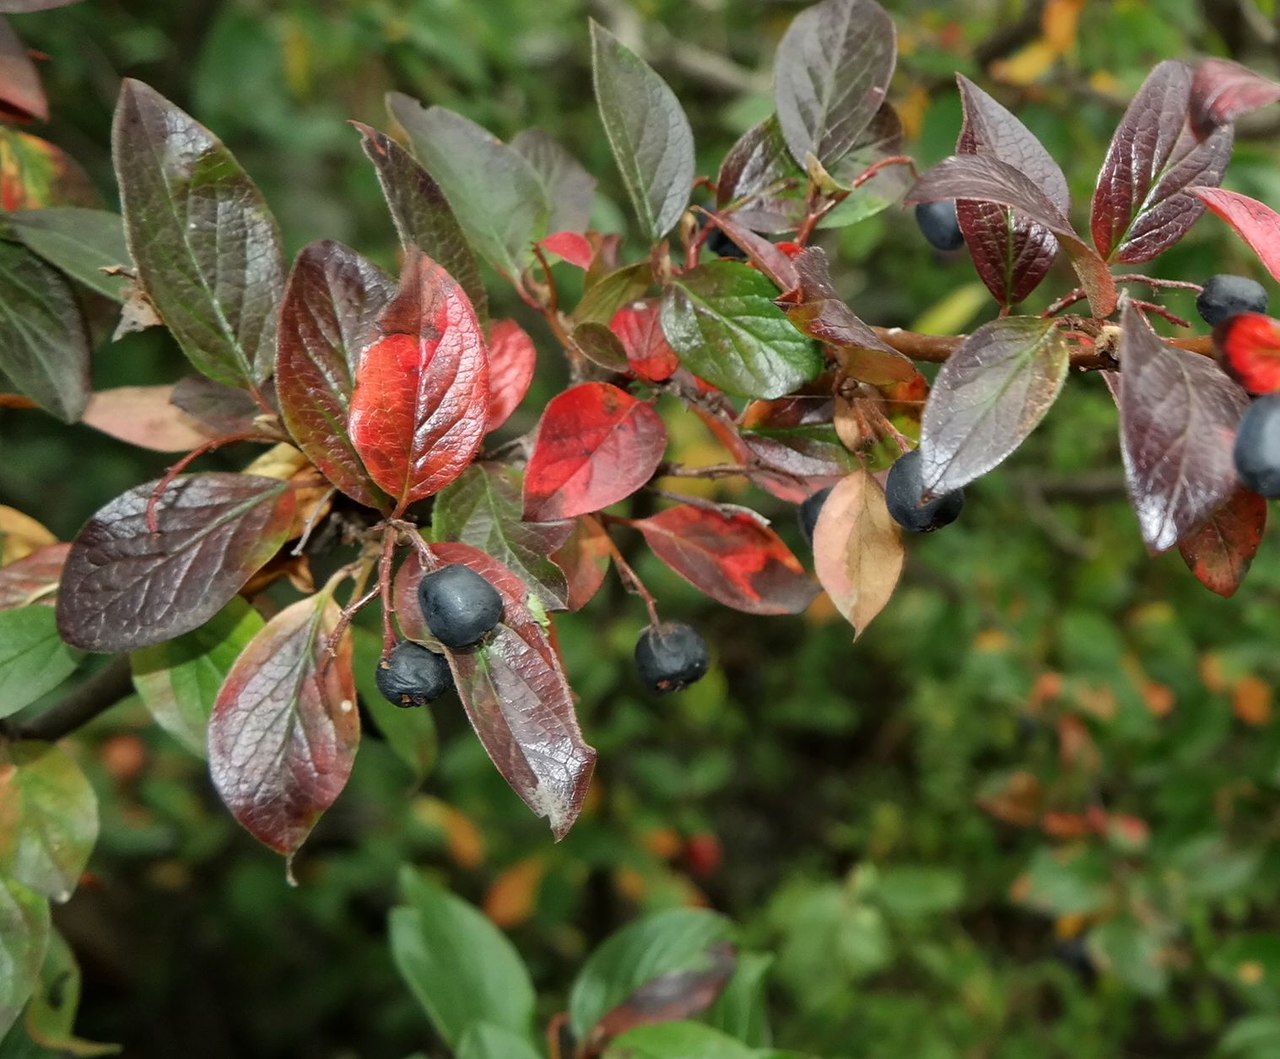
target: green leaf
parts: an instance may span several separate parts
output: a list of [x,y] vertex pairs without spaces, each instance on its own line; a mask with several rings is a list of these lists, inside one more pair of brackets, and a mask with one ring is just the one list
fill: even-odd
[[690,371],[729,393],[750,397],[773,398],[785,395],[818,375],[824,361],[818,348],[792,325],[774,302],[777,292],[769,280],[752,268],[734,261],[715,261],[674,278],[662,301],[661,320],[663,331],[680,360]]
[[1274,1008],[1280,1001],[1280,932],[1256,932],[1227,938],[1209,958],[1209,966],[1213,973],[1254,1004]]
[[54,207],[42,209],[18,211],[5,215],[18,239],[47,262],[82,284],[116,301],[124,301],[123,291],[130,281],[123,275],[109,275],[101,270],[115,266],[131,269],[132,263],[126,244],[122,217],[109,211],[72,207]]
[[58,635],[55,612],[51,607],[38,604],[0,612],[0,718],[13,714],[56,687],[76,669],[83,653],[68,646]]
[[217,694],[235,660],[265,623],[263,618],[243,598],[236,596],[226,607],[198,629],[161,644],[136,650],[130,656],[134,685],[144,704],[159,724],[190,751],[202,758],[207,757],[207,727]]
[[72,758],[54,744],[30,741],[0,746],[0,875],[5,875],[60,902],[69,899],[86,865],[98,833],[97,799],[86,777]]
[[759,1051],[704,1024],[686,1021],[676,1021],[638,1027],[618,1037],[605,1051],[603,1059],[764,1059],[774,1053]]
[[573,317],[579,324],[590,323],[608,325],[617,311],[625,305],[644,296],[652,283],[652,269],[648,261],[643,261],[616,270],[601,277],[585,290],[582,298],[574,310]]
[[526,1036],[517,1035],[502,1027],[483,1022],[471,1024],[464,1033],[456,1050],[456,1059],[540,1059],[540,1054]]
[[13,879],[0,878],[0,1038],[13,1025],[39,981],[41,967],[50,936],[50,914],[48,902],[38,894]]
[[386,97],[389,110],[408,136],[414,153],[441,188],[464,234],[478,252],[500,273],[513,280],[531,260],[531,245],[546,234],[550,210],[540,178],[524,156],[463,116],[438,105],[424,109],[420,103],[398,92]]
[[396,966],[427,1013],[439,1035],[456,1050],[470,1025],[486,1022],[527,1039],[536,1002],[530,977],[513,945],[482,913],[414,870],[405,867],[401,874],[401,886],[409,905],[393,909],[390,915],[391,952]]
[[762,1047],[768,1045],[772,1038],[769,1025],[766,992],[767,977],[774,960],[772,954],[741,952],[733,975],[718,999],[706,1014],[708,1023],[735,1038],[753,1046]]
[[671,89],[653,69],[596,22],[591,21],[594,89],[602,121],[620,172],[646,239],[657,242],[673,228],[687,205],[695,171],[694,140],[687,116]]
[[75,1037],[73,1029],[80,1001],[82,984],[81,973],[72,950],[57,929],[51,932],[41,969],[38,986],[28,1004],[24,1017],[24,1027],[43,1047],[80,1059],[120,1053],[122,1046],[88,1041]]
[[580,971],[571,988],[568,1011],[575,1035],[582,1040],[600,1018],[646,983],[664,973],[701,968],[709,962],[707,950],[713,943],[731,938],[732,924],[722,916],[704,909],[677,908],[649,915],[614,934],[595,951]]
[[229,150],[209,131],[146,84],[127,78],[122,85],[113,128],[113,153],[128,244],[142,287],[193,365],[213,380],[236,386],[261,383],[271,371],[275,352],[276,316],[284,285],[284,264],[277,226],[261,195]]
[[1220,1039],[1218,1045],[1221,1054],[1236,1059],[1277,1059],[1280,1055],[1280,1014],[1258,1014],[1244,1017],[1232,1023]]
[[877,882],[875,893],[878,901],[890,915],[906,918],[919,918],[955,910],[962,904],[964,897],[964,880],[959,872],[947,868],[905,865],[883,869]]
[[1104,967],[1132,990],[1143,996],[1154,997],[1161,995],[1168,987],[1168,968],[1163,957],[1163,945],[1159,936],[1132,916],[1124,915],[1106,921],[1093,929],[1088,938],[1090,950],[1095,953]]
[[1108,865],[1097,855],[1087,851],[1059,854],[1043,848],[1036,852],[1027,870],[1027,886],[1025,903],[1053,915],[1086,914],[1095,912],[1107,904],[1111,896]]
[[0,243],[0,372],[8,376],[14,386],[48,412],[71,424],[79,419],[89,398],[89,342],[80,311],[69,286],[62,277],[25,247],[5,242]]
[[518,133],[511,139],[511,147],[527,159],[542,183],[551,211],[547,229],[552,233],[564,231],[584,232],[588,227],[597,180],[564,147],[543,131],[529,128]]
[[416,781],[420,781],[429,773],[437,758],[438,738],[434,716],[429,708],[401,708],[388,701],[376,687],[375,672],[380,660],[382,647],[381,636],[367,629],[353,626],[354,667],[356,686],[364,706],[392,752],[410,768]]

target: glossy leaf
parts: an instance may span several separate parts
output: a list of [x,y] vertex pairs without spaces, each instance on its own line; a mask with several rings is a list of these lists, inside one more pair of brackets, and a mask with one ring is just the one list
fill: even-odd
[[458,1050],[469,1027],[483,1022],[528,1040],[534,1013],[535,995],[526,967],[511,942],[478,910],[417,871],[405,867],[399,879],[407,903],[390,912],[390,948],[396,967],[429,1017],[437,1033],[452,1050]]
[[177,478],[161,495],[156,507],[158,534],[149,532],[145,512],[157,482],[143,484],[120,496],[98,511],[76,537],[66,562],[57,604],[58,629],[68,643],[93,651],[122,651],[164,642],[203,625],[225,606],[252,574],[271,558],[283,543],[293,518],[295,498],[287,483],[253,475],[230,473],[207,473]]
[[1180,538],[1178,545],[1181,556],[1197,580],[1219,596],[1230,597],[1239,588],[1261,542],[1267,519],[1267,504],[1265,498],[1239,487],[1226,501],[1213,512],[1199,529]]
[[795,161],[804,167],[810,154],[826,167],[837,161],[852,145],[883,104],[896,61],[896,34],[892,20],[875,0],[826,0],[801,12],[790,24],[778,47],[775,63],[774,101],[781,131]]
[[[516,575],[489,555],[463,543],[444,542],[430,546],[439,563],[463,563],[482,575],[498,590],[503,602],[503,616],[491,639],[473,652],[447,652],[460,698],[483,746],[501,775],[536,815],[546,818],[557,841],[567,833],[581,809],[597,753],[582,741],[570,690],[546,629],[528,608],[528,589]],[[422,572],[417,555],[412,553],[397,573],[395,583],[395,614],[407,637],[424,639],[425,628],[415,591]]]
[[460,114],[438,106],[426,108],[408,96],[393,92],[387,96],[388,109],[409,137],[413,151],[442,190],[468,242],[500,273],[514,280],[531,259],[531,245],[548,232],[549,207],[538,173],[524,156]]
[[756,614],[801,613],[818,593],[818,588],[782,540],[755,514],[742,509],[727,511],[680,504],[633,523],[659,558],[710,598],[735,609]]
[[593,83],[600,116],[616,162],[645,238],[656,243],[676,225],[687,204],[695,174],[694,140],[687,116],[672,90],[649,65],[596,22],[592,20]]
[[549,557],[568,539],[573,527],[569,522],[524,521],[522,513],[522,476],[518,470],[497,465],[483,464],[473,466],[437,496],[433,509],[432,534],[437,541],[460,541],[482,550],[501,562],[520,578],[548,610],[565,609],[568,599],[568,587],[564,574]]
[[798,331],[774,303],[777,292],[773,285],[755,270],[733,261],[714,261],[674,278],[663,299],[661,313],[662,330],[685,368],[728,393],[761,398],[780,397],[815,377],[821,369],[823,358],[817,347]]
[[108,274],[104,269],[130,268],[132,264],[126,244],[122,217],[109,211],[72,207],[49,208],[17,211],[4,216],[17,238],[44,260],[75,280],[116,301],[122,301],[129,278],[119,274]]
[[905,558],[899,527],[889,515],[882,487],[867,470],[857,470],[838,483],[824,502],[814,531],[813,548],[816,576],[838,610],[852,625],[856,638],[889,601],[897,584]]
[[281,308],[275,373],[277,393],[284,423],[298,446],[334,485],[364,505],[376,508],[385,506],[387,499],[370,478],[346,429],[355,377],[361,355],[380,334],[375,324],[394,293],[394,283],[373,264],[343,244],[325,240],[311,243],[301,251],[288,278]]
[[621,342],[630,368],[639,377],[648,381],[661,382],[671,377],[679,367],[679,362],[662,329],[660,315],[660,303],[654,299],[632,302],[617,311],[610,322],[609,327]]
[[538,177],[550,208],[548,231],[552,233],[579,233],[587,230],[596,186],[596,179],[558,142],[542,130],[530,129],[519,132],[512,138],[510,146],[527,160]]
[[602,585],[608,570],[612,552],[608,535],[597,520],[587,515],[574,520],[572,534],[550,558],[565,572],[567,580],[567,610],[578,611],[591,600]]
[[130,656],[133,684],[143,703],[159,725],[191,752],[202,758],[207,756],[208,724],[218,693],[235,661],[265,624],[263,618],[244,599],[234,598],[221,611],[199,628],[167,642],[134,651]]
[[537,352],[532,339],[513,319],[494,320],[489,329],[489,412],[485,430],[490,433],[502,426],[527,394],[536,368]]
[[1190,94],[1191,122],[1198,136],[1205,138],[1216,127],[1232,123],[1239,117],[1280,100],[1280,83],[1263,77],[1239,64],[1226,59],[1210,58],[1200,62],[1194,71]]
[[20,710],[55,688],[74,672],[80,661],[81,653],[69,646],[59,637],[55,612],[48,606],[30,605],[0,612],[0,719]]
[[213,434],[198,421],[172,403],[173,385],[129,386],[97,391],[91,395],[82,415],[85,424],[132,445],[158,452],[188,452],[209,441]]
[[[804,479],[840,478],[857,467],[857,458],[841,442],[833,425],[834,405],[829,378],[824,388],[820,379],[813,389],[820,392],[806,392],[768,402],[752,402],[742,411],[740,435],[747,450],[763,464]],[[821,487],[818,481],[810,481],[812,487]]]
[[1210,359],[1163,343],[1151,330],[1132,306],[1123,315],[1120,348],[1120,437],[1129,495],[1149,551],[1160,552],[1172,547],[1183,535],[1198,528],[1237,488],[1232,448],[1236,427],[1248,403],[1247,394]]
[[219,795],[240,824],[266,846],[292,857],[318,820],[347,784],[359,740],[359,720],[353,679],[351,638],[344,634],[332,656],[327,655],[328,640],[339,619],[339,608],[328,593],[300,600],[280,611],[256,634],[232,666],[218,694],[207,730],[210,773]]
[[1216,188],[1194,187],[1191,192],[1208,206],[1211,211],[1227,222],[1236,233],[1251,248],[1274,279],[1280,280],[1280,215],[1262,202],[1234,191]]
[[360,626],[352,626],[354,680],[364,709],[390,750],[407,765],[416,781],[420,781],[428,775],[437,758],[439,741],[432,709],[403,708],[388,701],[376,685],[375,673],[382,656],[382,636]]
[[985,155],[959,155],[946,159],[926,172],[903,200],[908,204],[947,198],[968,199],[1008,206],[1049,230],[1068,253],[1095,314],[1106,317],[1115,309],[1118,299],[1115,283],[1105,263],[1096,251],[1081,239],[1062,212],[1031,178],[999,159]]
[[352,122],[362,138],[362,148],[373,164],[399,238],[405,249],[415,246],[429,257],[437,261],[465,290],[480,318],[487,317],[487,294],[471,248],[441,188],[411,154],[385,134],[359,122]]
[[1098,252],[1109,260],[1131,263],[1149,260],[1179,240],[1203,211],[1203,205],[1185,190],[1192,185],[1216,186],[1221,180],[1231,153],[1234,132],[1228,124],[1215,129],[1201,140],[1189,126],[1192,78],[1191,68],[1184,61],[1168,60],[1155,67],[1129,106],[1111,141],[1095,189],[1091,212],[1091,229]]
[[72,545],[64,543],[54,543],[43,546],[0,568],[0,610],[9,610],[36,604],[52,607],[56,601],[56,595],[65,562]]
[[653,407],[610,384],[590,381],[572,387],[550,400],[538,426],[524,478],[524,515],[535,522],[565,519],[595,512],[628,497],[650,479],[661,461],[666,447],[666,429]]
[[0,746],[0,876],[7,877],[59,902],[68,900],[79,881],[98,835],[98,803],[90,783],[73,759],[55,744],[27,741]]
[[603,324],[589,321],[576,327],[571,335],[575,351],[594,364],[619,375],[630,374],[631,366],[625,349],[617,335]]
[[79,420],[89,396],[89,341],[78,305],[65,279],[24,247],[0,241],[0,370],[19,390],[34,400],[40,407],[68,423]]
[[277,227],[258,190],[225,146],[210,132],[146,84],[127,78],[122,85],[113,128],[113,153],[129,250],[143,288],[193,365],[214,380],[232,385],[260,384],[271,372],[275,351],[276,316],[284,282],[284,265]]
[[[957,216],[966,244],[981,279],[1000,304],[1008,306],[1023,300],[1043,280],[1058,253],[1058,241],[1047,228],[996,204],[963,200],[956,203]],[[964,111],[964,121],[956,152],[960,154],[987,154],[1011,165],[1032,179],[1065,217],[1069,208],[1069,193],[1066,178],[1046,149],[1014,115],[961,74],[957,75]]]
[[51,928],[49,904],[45,898],[13,879],[0,877],[0,1038],[16,1022],[39,980],[40,970],[49,941]]
[[1069,371],[1069,349],[1054,321],[1029,317],[1004,317],[987,323],[966,338],[938,372],[925,407],[920,445],[922,479],[925,490],[937,496],[956,490],[991,470],[1015,450],[1041,420],[1056,399]]
[[435,493],[461,474],[481,446],[488,422],[489,373],[487,349],[481,327],[462,289],[438,264],[415,252],[406,260],[398,293],[378,317],[377,328],[381,335],[361,356],[350,406],[349,433],[371,477],[401,508]]

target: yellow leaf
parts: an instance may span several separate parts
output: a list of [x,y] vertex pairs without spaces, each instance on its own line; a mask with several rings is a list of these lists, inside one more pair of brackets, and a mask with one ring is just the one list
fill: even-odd
[[24,557],[39,548],[49,544],[56,543],[57,539],[48,529],[31,517],[11,507],[0,506],[0,565],[5,565]]

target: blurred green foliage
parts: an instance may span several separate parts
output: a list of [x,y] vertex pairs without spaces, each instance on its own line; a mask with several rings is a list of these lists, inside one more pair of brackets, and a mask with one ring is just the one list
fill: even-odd
[[[629,664],[643,609],[613,582],[586,612],[556,621],[587,737],[601,752],[592,798],[577,828],[556,847],[493,770],[451,698],[436,709],[439,752],[428,729],[385,742],[370,728],[350,786],[301,854],[291,890],[277,860],[236,828],[214,797],[203,766],[133,704],[111,712],[69,745],[98,788],[103,830],[87,883],[54,917],[84,973],[80,1035],[125,1044],[126,1056],[386,1056],[446,1054],[392,963],[386,926],[402,864],[424,866],[507,928],[534,981],[538,1025],[567,1007],[569,983],[598,942],[640,911],[704,902],[737,921],[743,947],[769,956],[768,1014],[777,1046],[837,1057],[1280,1056],[1280,908],[1272,881],[1280,867],[1280,724],[1275,723],[1280,553],[1269,538],[1238,596],[1224,601],[1201,589],[1174,555],[1148,559],[1122,493],[1114,407],[1098,379],[1074,377],[1043,428],[999,471],[973,487],[960,524],[912,544],[903,586],[858,645],[819,606],[803,619],[758,619],[717,609],[652,560],[638,567],[670,615],[695,620],[717,652],[712,674],[683,694],[660,702],[643,695]],[[390,265],[395,237],[348,117],[386,128],[381,96],[391,88],[462,111],[503,137],[534,124],[550,130],[602,179],[596,224],[620,231],[624,199],[591,101],[585,5],[577,0],[225,0],[200,4],[96,0],[12,21],[45,63],[54,120],[46,134],[82,163],[110,200],[109,120],[120,75],[143,78],[217,131],[260,184],[293,251],[315,237],[339,238]],[[1192,0],[1051,3],[1083,23],[1036,77],[1018,75],[1039,26],[984,69],[973,50],[1027,17],[1024,4],[1000,0],[947,5],[905,0],[887,5],[899,23],[902,56],[895,88],[922,164],[950,154],[960,122],[953,70],[991,89],[1041,137],[1068,171],[1080,221],[1109,135],[1129,96],[1155,61],[1239,45]],[[737,134],[769,110],[768,59],[795,5],[708,0],[615,0],[589,9],[644,49],[687,105],[709,175]],[[873,322],[964,330],[992,311],[967,262],[935,260],[901,209],[822,238],[837,256],[841,292]],[[68,537],[96,507],[168,462],[28,412],[1,411],[0,497]],[[175,348],[149,332],[103,348],[94,372],[97,386],[174,380],[184,369]],[[1211,217],[1159,262],[1160,274],[1195,280],[1222,269],[1263,275]],[[1280,205],[1276,141],[1245,130],[1226,184]],[[526,430],[559,379],[546,342],[546,374],[512,426]],[[764,495],[746,495],[799,550],[793,513]],[[0,1047],[4,1058],[53,1055],[16,1030]],[[698,427],[672,428],[686,454],[708,446]],[[1061,263],[1033,309],[1074,283]],[[235,449],[208,459],[210,468],[243,464]],[[499,315],[523,310],[495,284]],[[1176,295],[1170,308],[1193,317],[1190,296]]]

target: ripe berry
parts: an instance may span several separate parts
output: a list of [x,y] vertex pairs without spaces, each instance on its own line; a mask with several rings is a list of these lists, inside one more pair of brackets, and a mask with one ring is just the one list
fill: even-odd
[[375,670],[375,679],[378,689],[388,701],[402,708],[423,706],[442,695],[453,686],[453,677],[446,658],[412,641],[402,641],[395,646],[384,663],[380,663]]
[[1228,274],[1217,274],[1207,280],[1196,300],[1197,311],[1208,324],[1215,325],[1230,316],[1244,312],[1265,313],[1269,298],[1264,287],[1251,278]]
[[1234,446],[1234,458],[1238,476],[1245,487],[1268,498],[1280,497],[1280,393],[1257,397],[1247,409],[1238,426]]
[[886,499],[890,515],[906,530],[917,533],[931,532],[955,521],[963,508],[964,494],[962,489],[922,502],[923,489],[920,450],[917,448],[899,457],[890,470],[885,486]]
[[453,563],[429,574],[419,582],[418,597],[423,616],[430,631],[445,646],[456,649],[470,647],[483,638],[501,620],[503,605],[499,593],[484,577],[464,565]]
[[709,251],[717,257],[741,260],[745,261],[748,257],[747,253],[735,243],[718,227],[713,227],[707,236],[704,244]]
[[822,508],[833,487],[827,487],[813,494],[801,503],[798,510],[798,519],[801,532],[806,542],[812,547],[815,528]]
[[941,251],[951,251],[960,248],[965,242],[958,222],[954,200],[945,199],[929,202],[919,203],[915,208],[916,221],[923,235],[932,246]]
[[642,681],[652,690],[658,693],[679,691],[701,678],[707,671],[709,663],[709,652],[705,641],[693,627],[683,622],[665,622],[659,625],[647,627],[642,633],[635,647],[635,661]]

